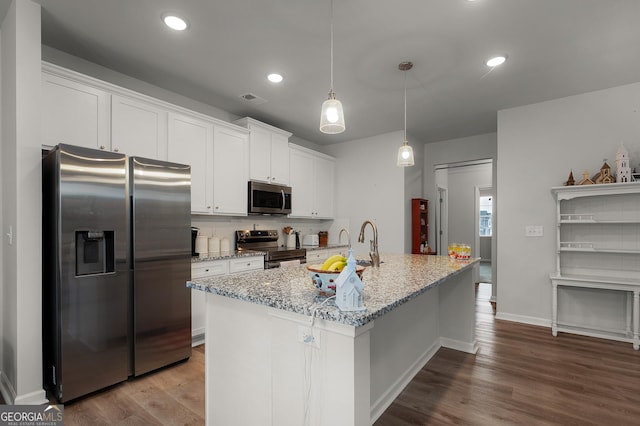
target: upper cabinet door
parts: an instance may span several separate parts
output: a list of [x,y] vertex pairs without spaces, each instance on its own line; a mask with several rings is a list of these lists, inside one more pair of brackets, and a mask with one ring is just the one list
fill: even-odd
[[213,123],[194,117],[170,112],[168,116],[168,160],[175,163],[187,164],[191,166],[191,194],[192,214],[212,214],[213,190]]
[[294,149],[290,150],[290,164],[292,195],[292,211],[290,216],[311,218],[315,217],[314,202],[315,197],[314,172],[313,174],[314,161],[313,157],[307,153]]
[[251,126],[250,143],[250,179],[263,182],[271,182],[271,132],[258,126]]
[[250,179],[262,182],[286,185],[290,185],[289,152],[289,141],[290,133],[267,124],[247,117],[234,121],[235,124],[249,129],[250,150],[249,173]]
[[335,161],[317,156],[315,159],[315,166],[314,170],[315,178],[315,217],[325,219],[333,218],[334,214],[335,184]]
[[277,133],[273,133],[271,139],[271,150],[270,154],[271,164],[271,182],[284,185],[290,185],[290,171],[289,144],[288,137]]
[[298,217],[320,219],[332,219],[334,214],[335,182],[335,160],[331,157],[302,148],[291,148],[290,153],[290,164],[292,195],[292,211],[289,217]]
[[214,214],[237,215],[247,216],[248,170],[248,134],[244,132],[220,125],[216,125],[214,131],[213,174],[213,180]]
[[167,110],[145,102],[112,94],[111,129],[112,150],[122,152],[128,155],[163,160],[167,160]]
[[97,149],[110,150],[109,137],[109,100],[110,96],[107,92],[76,82],[49,74],[42,73],[42,145],[53,146],[63,143]]

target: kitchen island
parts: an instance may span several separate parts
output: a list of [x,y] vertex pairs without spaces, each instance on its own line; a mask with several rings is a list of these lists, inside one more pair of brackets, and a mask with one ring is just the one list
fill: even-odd
[[317,293],[305,265],[190,281],[187,286],[206,292],[206,417],[208,425],[247,424],[274,425],[371,425],[441,346],[472,353],[476,353],[473,269],[477,267],[479,260],[455,261],[446,257],[402,254],[383,254],[380,268],[367,267],[363,275],[365,312],[341,312],[330,299]]

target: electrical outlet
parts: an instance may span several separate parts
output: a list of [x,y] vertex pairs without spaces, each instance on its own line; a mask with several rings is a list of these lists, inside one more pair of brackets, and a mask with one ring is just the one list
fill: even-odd
[[311,346],[315,348],[320,348],[320,334],[318,330],[313,329],[309,327],[299,325],[298,328],[298,342]]
[[525,236],[530,237],[542,237],[543,235],[543,226],[539,225],[529,225],[525,227]]

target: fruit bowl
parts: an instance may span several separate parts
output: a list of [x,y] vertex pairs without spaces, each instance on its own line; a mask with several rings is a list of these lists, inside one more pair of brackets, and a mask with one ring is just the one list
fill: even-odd
[[[329,295],[335,295],[336,287],[334,280],[338,277],[341,271],[335,271],[323,270],[321,269],[322,265],[320,264],[307,265],[307,270],[309,271],[314,287],[319,290],[320,294]],[[357,264],[356,269],[356,273],[361,280],[365,267]]]

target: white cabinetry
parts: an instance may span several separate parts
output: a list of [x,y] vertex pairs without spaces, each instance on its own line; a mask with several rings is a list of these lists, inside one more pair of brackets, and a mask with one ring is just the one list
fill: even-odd
[[229,272],[233,274],[236,273],[245,272],[255,270],[264,270],[264,256],[252,256],[250,257],[242,257],[231,259],[229,261]]
[[[205,329],[205,292],[192,290],[191,292],[192,302],[192,337],[198,340],[201,340],[200,336],[204,335]],[[229,274],[229,264],[228,260],[217,260],[215,261],[209,261],[192,263],[191,276],[192,280]]]
[[109,120],[109,93],[99,89],[69,79],[43,72],[42,77],[42,143],[46,146],[53,146],[62,143],[97,149],[110,149]]
[[285,185],[289,185],[290,181],[289,148],[289,141],[290,133],[253,119],[247,117],[234,122],[239,125],[248,128],[250,132],[249,164],[250,170],[250,179],[263,182]]
[[292,146],[290,152],[291,181],[292,193],[292,212],[289,217],[328,219],[333,218],[334,210],[335,168],[335,158],[296,146]]
[[[42,82],[43,103],[42,126],[42,143],[46,148],[62,143],[114,151],[121,153],[191,165],[191,201],[193,214],[247,215],[247,182],[249,178],[249,130],[199,113],[195,112],[50,64],[43,63]],[[274,155],[273,170],[287,169],[281,176],[289,177],[288,133],[263,124],[269,129],[270,156]]]
[[191,208],[193,214],[211,214],[213,202],[213,123],[191,116],[175,113],[169,113],[168,120],[168,160],[175,163],[187,164],[191,166]]
[[315,192],[314,190],[315,214],[315,218],[333,218],[334,214],[335,190],[335,160],[317,155],[314,160],[314,176]]
[[[552,332],[554,336],[560,331],[630,342],[636,350],[640,348],[639,330],[640,326],[640,183],[620,183],[614,184],[559,187],[551,189],[557,199],[556,272],[550,275],[552,287]],[[608,330],[582,326],[578,324],[562,324],[558,322],[558,287],[574,287],[620,291],[626,293],[626,330]]]
[[248,134],[242,129],[216,125],[214,129],[213,156],[213,214],[236,215],[247,215],[248,149]]
[[306,264],[321,264],[331,256],[336,254],[340,254],[344,256],[348,256],[348,247],[345,246],[341,247],[317,249],[307,249],[306,254]]
[[167,160],[167,110],[151,103],[117,95],[111,95],[111,145],[116,149],[130,156],[139,156],[161,160]]
[[[206,261],[192,263],[191,272],[191,278],[195,281],[200,279],[264,269],[264,256],[246,256],[236,258]],[[203,342],[203,336],[205,332],[205,310],[206,292],[197,290],[191,290],[192,302],[192,337],[196,343]]]

